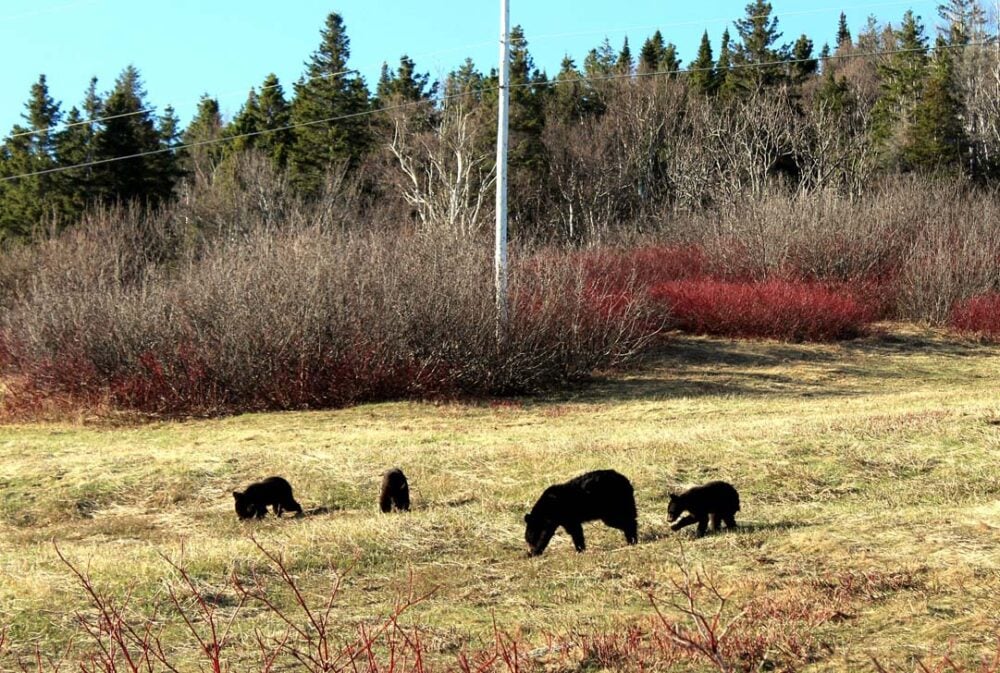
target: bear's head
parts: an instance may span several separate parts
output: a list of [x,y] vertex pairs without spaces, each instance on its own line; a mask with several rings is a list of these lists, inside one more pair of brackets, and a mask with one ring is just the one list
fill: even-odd
[[667,511],[669,520],[672,521],[676,520],[682,513],[684,509],[681,498],[677,494],[671,493],[669,496],[669,501]]
[[549,536],[546,535],[548,527],[547,522],[536,514],[532,513],[527,513],[524,518],[526,526],[525,531],[525,540],[529,549],[529,555],[533,556],[540,555],[544,550],[547,545]]
[[235,503],[235,510],[239,519],[248,519],[253,517],[256,513],[256,508],[253,502],[243,492],[233,491],[232,493]]

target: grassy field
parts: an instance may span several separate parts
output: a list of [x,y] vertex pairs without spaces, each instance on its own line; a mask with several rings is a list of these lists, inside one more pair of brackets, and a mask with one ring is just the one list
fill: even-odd
[[[256,571],[273,586],[278,605],[291,606],[291,598],[253,541],[284,554],[290,570],[310,601],[321,601],[337,572],[350,566],[332,613],[339,636],[387,614],[406,587],[435,593],[399,618],[405,625],[418,626],[430,660],[454,663],[457,651],[491,646],[495,625],[535,653],[549,671],[629,667],[628,659],[581,646],[545,663],[551,637],[565,643],[629,632],[656,633],[648,593],[661,597],[667,618],[685,620],[672,606],[682,568],[708,575],[730,598],[724,616],[741,615],[727,637],[735,666],[807,670],[872,670],[872,656],[891,670],[911,670],[917,658],[973,663],[996,652],[1000,613],[1000,347],[961,342],[928,330],[890,325],[886,334],[837,345],[793,345],[677,336],[629,373],[605,376],[570,392],[487,404],[376,404],[335,411],[273,414],[121,426],[109,422],[0,426],[0,616],[16,649],[55,653],[77,632],[72,613],[92,609],[52,542],[103,590],[132,591],[133,613],[150,616],[179,578],[162,556],[181,562],[223,616],[237,606],[227,578]],[[522,517],[546,485],[598,468],[615,468],[633,480],[639,509],[640,545],[627,548],[620,533],[596,523],[585,526],[589,550],[579,556],[561,531],[541,558],[526,558]],[[742,493],[741,529],[696,540],[692,528],[673,534],[667,524],[668,491],[715,478],[731,480]],[[229,492],[269,473],[287,476],[310,516],[248,524],[236,521]],[[415,510],[407,515],[383,516],[375,507],[380,471],[397,464],[410,478]],[[276,634],[282,626],[259,604],[249,603],[241,611],[226,658],[254,660],[253,629]],[[198,655],[177,617],[160,609],[164,641],[181,663]],[[659,661],[666,668],[710,667],[704,659],[671,657],[665,648]]]

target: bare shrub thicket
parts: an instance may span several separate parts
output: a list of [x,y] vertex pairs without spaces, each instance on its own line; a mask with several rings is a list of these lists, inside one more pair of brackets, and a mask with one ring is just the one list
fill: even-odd
[[[446,230],[356,231],[281,195],[266,198],[251,185],[238,188],[231,204],[206,198],[157,214],[125,209],[99,211],[79,226],[34,248],[30,265],[4,302],[8,307],[0,316],[5,370],[25,391],[101,395],[119,406],[169,413],[314,407],[400,397],[453,396],[531,391],[579,376],[636,352],[651,333],[643,315],[641,292],[629,292],[611,311],[600,309],[609,290],[587,276],[580,261],[565,255],[547,255],[543,264],[528,250],[514,251],[511,320],[498,339],[494,313],[491,249],[487,241]],[[289,212],[279,228],[266,207],[276,202]],[[202,218],[196,230],[189,225],[192,215]]]

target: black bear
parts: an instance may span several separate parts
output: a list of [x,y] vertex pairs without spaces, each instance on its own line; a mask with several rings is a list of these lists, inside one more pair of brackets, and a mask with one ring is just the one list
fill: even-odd
[[[694,523],[698,522],[697,537],[705,535],[710,519],[713,530],[718,531],[723,520],[728,528],[736,528],[734,516],[740,509],[739,495],[735,487],[725,481],[714,481],[690,489],[680,494],[669,494],[668,515],[673,523],[670,528],[675,531]],[[688,512],[688,516],[678,519],[683,512]]]
[[585,473],[565,483],[548,487],[529,513],[524,518],[526,524],[525,537],[531,557],[542,554],[559,526],[563,527],[571,537],[578,552],[586,550],[582,523],[599,519],[609,526],[623,531],[628,544],[637,544],[637,513],[632,485],[627,478],[613,470],[601,470]]
[[408,511],[410,506],[409,488],[407,478],[401,469],[393,468],[383,474],[379,500],[379,504],[382,512],[389,513],[394,505],[399,511]]
[[296,512],[301,515],[302,509],[298,502],[294,501],[291,485],[283,478],[279,476],[273,476],[258,482],[250,484],[243,492],[234,491],[235,509],[239,519],[262,518],[267,514],[267,506],[271,505],[276,516],[280,517],[284,511]]

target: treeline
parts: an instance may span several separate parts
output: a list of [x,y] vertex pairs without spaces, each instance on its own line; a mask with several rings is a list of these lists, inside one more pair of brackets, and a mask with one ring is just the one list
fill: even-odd
[[[657,30],[634,54],[628,40],[618,49],[606,39],[578,64],[568,55],[553,78],[535,66],[523,30],[512,30],[510,166],[514,233],[573,240],[623,225],[642,228],[676,209],[701,210],[771,193],[828,190],[861,196],[883,176],[905,173],[958,176],[986,184],[1000,176],[1000,47],[980,0],[950,0],[939,7],[940,27],[932,37],[919,17],[907,11],[898,23],[881,25],[872,17],[856,37],[841,14],[834,44],[818,48],[807,35],[785,42],[770,2],[755,0],[721,37],[717,51],[706,31],[693,62],[682,64],[675,47]],[[157,205],[183,195],[188,185],[245,180],[242,157],[251,154],[266,163],[270,181],[286,181],[299,199],[314,200],[349,182],[359,221],[376,208],[380,218],[471,233],[490,217],[497,71],[483,72],[469,59],[440,82],[433,82],[405,55],[395,69],[385,65],[373,92],[349,64],[350,43],[342,17],[330,14],[306,70],[289,94],[275,75],[268,75],[231,121],[222,117],[217,99],[204,95],[193,120],[182,130],[171,107],[158,116],[149,105],[138,70],[130,65],[105,94],[92,79],[81,104],[66,112],[50,95],[43,75],[32,88],[24,116],[0,146],[0,239],[23,240],[73,223],[91,206],[127,202]]]

